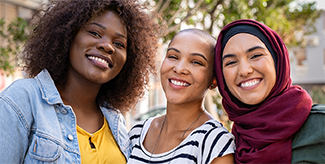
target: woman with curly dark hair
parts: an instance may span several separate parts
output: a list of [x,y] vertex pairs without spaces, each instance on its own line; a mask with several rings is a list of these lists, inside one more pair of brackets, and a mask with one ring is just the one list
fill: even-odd
[[156,68],[155,55],[157,49],[158,33],[163,29],[157,24],[156,15],[152,14],[138,1],[120,0],[67,0],[52,2],[38,11],[34,18],[33,24],[36,28],[32,31],[30,37],[25,46],[23,53],[24,69],[30,78],[18,80],[4,90],[0,96],[0,132],[1,138],[0,163],[35,163],[39,162],[56,163],[125,163],[130,154],[130,143],[122,114],[134,108],[139,98],[143,95],[149,80],[150,73],[155,73]]

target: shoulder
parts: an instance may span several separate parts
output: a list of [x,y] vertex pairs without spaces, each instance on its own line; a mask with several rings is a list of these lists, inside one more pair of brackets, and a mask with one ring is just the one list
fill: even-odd
[[202,125],[202,126],[198,128],[191,133],[191,137],[196,139],[200,144],[199,144],[203,151],[209,152],[214,151],[220,151],[223,149],[229,149],[227,148],[233,149],[234,147],[234,137],[226,128],[222,126],[222,124],[215,120],[210,120],[206,122]]
[[[30,127],[34,118],[33,115],[33,110],[35,110],[35,105],[33,102],[39,103],[43,101],[38,97],[41,97],[41,94],[34,94],[36,93],[40,93],[36,83],[34,79],[21,79],[14,82],[6,88],[0,93],[0,110],[1,108],[0,120],[9,124],[12,126],[17,126],[19,121],[21,126],[22,125],[28,133],[31,131]],[[17,128],[19,127],[14,127]]]
[[150,119],[146,119],[146,120],[141,121],[132,126],[132,127],[129,132],[129,136],[132,143],[132,140],[139,138],[144,126],[148,121]]
[[233,137],[233,135],[219,122],[213,119],[206,121],[203,125],[195,130],[196,133],[200,133],[198,132],[204,133],[204,134],[206,137],[210,135],[225,135],[231,137]]
[[314,163],[325,163],[325,156],[322,154],[325,154],[325,127],[324,129],[325,121],[325,104],[314,104],[307,119],[303,125],[295,135],[292,141],[292,163],[298,163],[301,161],[308,161]]
[[11,104],[16,106],[17,105],[21,104],[24,106],[30,104],[31,100],[38,99],[35,97],[41,96],[41,94],[36,94],[39,93],[39,88],[35,79],[20,79],[15,81],[1,92],[0,95],[0,99],[6,103]]
[[314,113],[325,114],[325,104],[314,104],[311,109],[311,112],[309,113],[313,114]]
[[31,90],[36,88],[37,87],[37,81],[36,83],[35,79],[18,79],[12,83],[2,91],[0,96],[7,95],[11,95],[13,93],[17,94],[18,93],[30,92]]
[[200,143],[202,152],[202,159],[205,163],[209,163],[215,158],[224,156],[230,154],[234,153],[235,148],[234,137],[226,128],[222,126],[222,124],[215,120],[208,120],[202,127],[201,125],[202,129],[197,129],[200,130],[205,134],[201,137]]
[[206,144],[212,141],[216,142],[219,140],[234,140],[234,136],[224,127],[223,126],[222,124],[215,120],[210,120],[206,122],[205,123],[204,125],[197,129],[198,131],[196,132],[200,132],[204,133],[203,138],[203,144]]

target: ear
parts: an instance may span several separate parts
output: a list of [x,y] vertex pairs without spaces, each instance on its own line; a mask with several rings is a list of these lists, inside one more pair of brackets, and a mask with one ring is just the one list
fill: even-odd
[[210,86],[209,87],[210,91],[211,90],[217,87],[217,83],[215,78],[213,78],[213,80]]

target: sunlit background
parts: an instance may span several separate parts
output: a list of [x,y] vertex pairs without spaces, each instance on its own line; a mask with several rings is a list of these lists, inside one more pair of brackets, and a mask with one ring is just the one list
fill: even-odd
[[[206,31],[217,37],[220,30],[224,25],[234,20],[242,18],[254,19],[266,24],[279,33],[288,46],[290,55],[291,65],[291,77],[294,84],[300,85],[307,90],[315,103],[320,103],[325,104],[325,0],[231,0],[148,0],[150,1],[140,1],[148,5],[149,9],[154,10],[162,15],[163,23],[168,26],[168,35],[162,38],[160,44],[160,49],[157,55],[157,64],[159,66],[164,57],[167,45],[172,36],[181,29],[192,28],[198,28]],[[28,23],[35,9],[49,0],[0,0],[0,87],[0,91],[17,79],[23,78],[24,74],[18,65],[16,55],[20,53],[22,46],[28,35],[25,31],[28,27]],[[136,122],[154,116],[161,115],[165,113],[166,100],[160,84],[159,77],[151,79],[149,90],[133,112],[126,114],[127,126],[129,128]],[[209,91],[205,101],[205,107],[215,119],[219,120],[230,130],[231,124],[221,105],[221,98],[217,90]]]

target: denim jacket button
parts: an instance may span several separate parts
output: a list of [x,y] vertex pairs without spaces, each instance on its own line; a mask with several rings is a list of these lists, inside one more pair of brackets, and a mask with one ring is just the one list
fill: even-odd
[[67,110],[65,109],[61,109],[61,113],[65,115],[66,113],[67,115]]
[[68,138],[71,142],[73,140],[73,136],[70,134],[69,133]]

